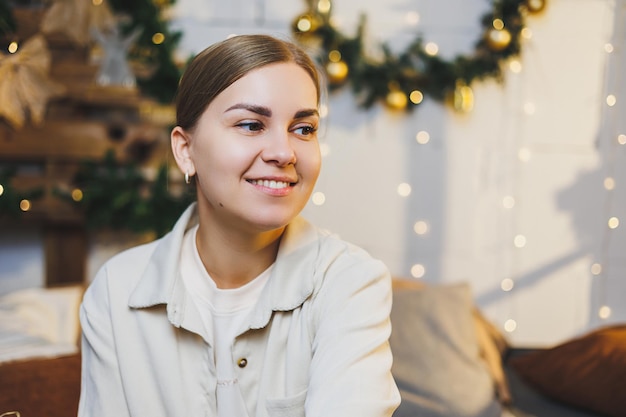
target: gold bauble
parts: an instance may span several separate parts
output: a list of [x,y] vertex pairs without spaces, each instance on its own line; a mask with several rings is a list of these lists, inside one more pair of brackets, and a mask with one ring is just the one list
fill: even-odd
[[328,76],[328,79],[331,84],[339,84],[345,81],[349,71],[348,65],[342,60],[340,60],[335,62],[331,61],[326,64],[326,72]]
[[506,29],[499,29],[493,28],[487,31],[486,40],[487,44],[491,50],[498,52],[503,50],[509,46],[511,42],[512,38],[510,32]]
[[310,14],[304,14],[295,19],[292,24],[292,32],[294,35],[295,39],[313,50],[320,48],[322,39],[318,35],[318,31],[324,24],[322,19],[318,14],[312,13]]
[[75,188],[77,189],[72,190],[71,195],[72,199],[76,202],[78,202],[82,200],[83,198],[83,192],[79,188]]
[[526,9],[531,13],[538,13],[544,10],[547,4],[547,0],[526,0],[525,3]]
[[300,35],[306,35],[315,33],[323,23],[321,17],[315,14],[303,14],[295,19],[292,25],[292,31]]
[[456,84],[452,99],[452,104],[455,110],[459,112],[465,113],[469,112],[473,109],[474,103],[474,99],[473,90],[467,85],[464,82],[460,81]]
[[408,103],[408,99],[406,94],[402,91],[396,89],[392,89],[387,95],[385,100],[388,107],[397,110],[404,110]]

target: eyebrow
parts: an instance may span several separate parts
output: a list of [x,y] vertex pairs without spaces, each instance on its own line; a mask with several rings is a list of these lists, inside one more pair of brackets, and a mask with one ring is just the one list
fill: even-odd
[[319,113],[317,109],[305,109],[299,111],[295,113],[294,118],[298,119],[312,116],[316,116],[319,117]]
[[262,106],[243,103],[238,103],[228,108],[225,112],[231,111],[232,110],[241,109],[249,111],[266,117],[272,117],[272,110],[267,107]]
[[[266,117],[272,117],[272,110],[268,107],[250,104],[244,103],[237,103],[224,111],[227,112],[233,110],[241,109],[249,111],[260,115]],[[293,118],[298,119],[313,116],[319,116],[319,112],[315,109],[304,109],[296,112]]]

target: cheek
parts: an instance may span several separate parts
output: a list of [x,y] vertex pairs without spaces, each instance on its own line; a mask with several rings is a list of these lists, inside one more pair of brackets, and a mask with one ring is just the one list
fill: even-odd
[[300,166],[303,174],[307,176],[309,180],[315,181],[319,175],[321,167],[321,155],[318,147],[313,148],[315,149],[309,148],[307,149],[297,157],[298,163]]
[[255,151],[249,147],[243,146],[236,140],[221,132],[218,132],[211,135],[200,138],[196,143],[193,149],[193,159],[198,171],[208,175],[218,173],[223,174],[227,172],[231,173],[235,173],[250,164],[250,160],[253,159]]

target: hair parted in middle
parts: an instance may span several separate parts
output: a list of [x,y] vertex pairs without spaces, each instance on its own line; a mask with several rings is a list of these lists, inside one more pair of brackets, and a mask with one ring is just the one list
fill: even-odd
[[255,34],[235,36],[209,46],[197,55],[190,63],[181,78],[176,97],[176,124],[187,131],[193,129],[206,108],[222,91],[254,69],[275,63],[294,63],[298,65],[308,73],[315,85],[318,103],[320,99],[320,73],[310,56],[300,47],[296,44],[267,35]]

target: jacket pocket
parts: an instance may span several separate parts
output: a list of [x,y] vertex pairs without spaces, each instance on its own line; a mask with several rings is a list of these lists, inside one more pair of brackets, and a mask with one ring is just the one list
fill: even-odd
[[266,409],[269,417],[305,417],[305,403],[307,392],[306,388],[305,390],[293,396],[287,397],[267,399],[266,402]]

